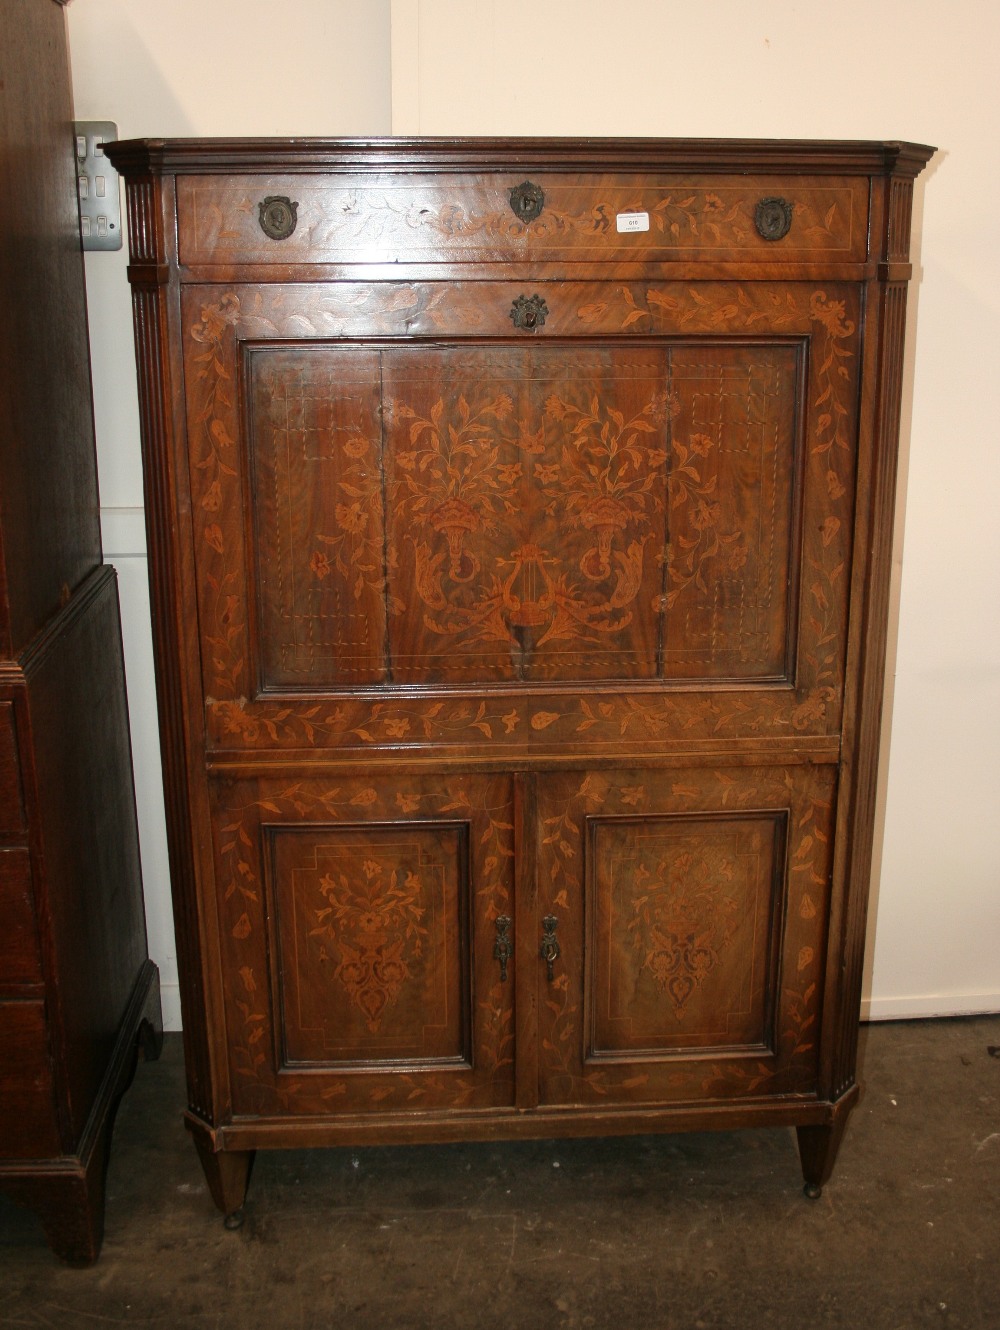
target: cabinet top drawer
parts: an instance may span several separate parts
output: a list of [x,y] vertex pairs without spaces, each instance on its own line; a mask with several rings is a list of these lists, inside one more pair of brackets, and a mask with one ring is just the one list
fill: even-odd
[[694,175],[573,174],[513,169],[494,173],[428,174],[382,173],[284,174],[181,177],[177,190],[179,257],[183,264],[467,262],[481,263],[703,260],[751,262],[864,261],[867,254],[869,181],[850,177],[807,178]]
[[156,178],[175,177],[179,259],[186,265],[453,263],[701,261],[748,264],[855,263],[868,258],[870,221],[883,222],[869,207],[878,179],[915,177],[934,150],[907,143],[719,140],[420,139],[386,138],[360,140],[256,139],[132,140],[108,145],[108,156],[129,181],[133,262],[165,261],[162,227],[170,215],[151,206]]

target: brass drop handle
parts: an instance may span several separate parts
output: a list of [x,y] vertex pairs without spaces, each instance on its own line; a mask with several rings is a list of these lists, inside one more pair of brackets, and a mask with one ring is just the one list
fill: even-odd
[[499,915],[495,921],[496,937],[493,954],[495,960],[500,962],[500,982],[507,982],[507,967],[513,953],[513,944],[509,935],[512,919],[506,915]]
[[543,929],[543,935],[540,950],[540,956],[547,964],[547,978],[550,983],[554,980],[554,962],[559,957],[561,950],[560,945],[555,935],[558,919],[553,915],[547,915],[542,919]]

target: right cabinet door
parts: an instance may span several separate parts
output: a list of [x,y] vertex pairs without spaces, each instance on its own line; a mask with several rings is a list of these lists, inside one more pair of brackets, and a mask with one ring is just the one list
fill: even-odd
[[828,930],[836,774],[833,764],[554,773],[539,779],[539,935],[557,939],[559,952],[550,965],[539,957],[539,1094],[541,1104],[645,1104],[750,1099],[815,1092],[820,1010]]

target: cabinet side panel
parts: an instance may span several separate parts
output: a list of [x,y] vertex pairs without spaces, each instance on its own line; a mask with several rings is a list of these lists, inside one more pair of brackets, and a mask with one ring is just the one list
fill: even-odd
[[16,655],[101,559],[101,554],[83,261],[79,231],[72,125],[73,116],[64,15],[60,7],[31,0],[11,0],[5,5],[3,77],[0,87],[0,198],[0,307],[5,312],[0,324],[0,539],[6,572],[6,603],[0,593],[0,649],[5,640],[4,609],[9,612],[9,652]]
[[24,829],[25,819],[18,750],[14,724],[15,715],[13,703],[0,701],[0,833],[18,833]]
[[183,688],[185,624],[188,613],[182,588],[182,556],[172,462],[173,434],[180,405],[174,398],[167,326],[167,296],[160,282],[166,271],[154,262],[163,252],[159,186],[144,178],[128,184],[130,247],[134,262],[131,272],[137,372],[142,429],[144,489],[150,560],[150,594],[156,669],[157,698],[175,931],[177,940],[186,1066],[191,1109],[211,1121],[216,1106],[206,1012],[208,999],[203,970],[203,934],[197,896],[196,844],[190,800],[193,778],[189,767]]
[[94,575],[65,616],[65,627],[46,641],[44,653],[29,674],[29,706],[35,761],[35,795],[42,846],[42,891],[51,928],[73,1136],[78,1141],[110,1058],[118,1030],[147,954],[115,574],[109,567]]
[[18,997],[21,986],[39,984],[42,977],[38,935],[33,903],[32,870],[29,852],[26,847],[0,848],[0,994]]
[[882,715],[901,395],[906,303],[906,284],[890,283],[879,293],[880,367],[875,419],[868,585],[865,600],[858,686],[857,715],[852,744],[855,752],[849,834],[846,841],[848,896],[843,942],[843,980],[834,1094],[841,1092],[853,1084],[858,1036],[858,1022],[874,831],[879,740]]

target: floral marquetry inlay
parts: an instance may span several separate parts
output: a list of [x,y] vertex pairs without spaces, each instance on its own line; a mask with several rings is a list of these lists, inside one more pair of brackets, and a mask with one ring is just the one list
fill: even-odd
[[[633,244],[617,230],[617,214],[646,211],[650,220],[645,245],[665,256],[684,251],[712,256],[727,250],[751,254],[764,247],[754,220],[763,185],[750,187],[739,177],[689,177],[677,183],[656,184],[635,175],[608,175],[583,185],[541,172],[538,184],[521,183],[516,175],[485,188],[478,179],[458,176],[444,185],[432,181],[379,184],[363,178],[330,180],[317,176],[275,177],[268,188],[291,193],[298,203],[298,225],[282,246],[297,261],[317,262],[368,259],[374,251],[386,262],[402,254],[432,262],[446,258],[486,260],[560,257],[581,260],[635,253]],[[228,250],[255,251],[273,260],[259,229],[260,187],[256,181],[235,179],[221,193],[218,181],[193,176],[180,180],[180,195],[193,224],[182,240],[184,262],[215,261]],[[864,252],[867,191],[851,181],[833,178],[821,184],[796,182],[793,228],[780,258],[799,256],[807,250],[839,257]],[[524,210],[511,203],[524,188],[537,190],[542,202]]]
[[427,929],[421,922],[426,913],[421,878],[411,869],[407,871],[367,854],[359,867],[352,863],[350,875],[340,867],[320,877],[317,889],[327,904],[315,909],[316,923],[310,934],[328,945],[336,961],[334,977],[344,988],[353,1003],[363,1012],[369,1032],[378,1032],[386,1009],[392,1005],[404,983],[413,978],[413,969],[420,960]]
[[275,922],[282,965],[281,1002],[283,1041],[289,1062],[337,1064],[384,1060],[389,1057],[468,1060],[469,990],[466,924],[470,911],[466,827],[426,821],[409,827],[399,820],[393,825],[271,829],[270,833]]
[[783,814],[751,815],[736,809],[708,817],[678,811],[670,815],[648,810],[650,798],[644,787],[636,787],[632,795],[624,788],[621,797],[635,812],[625,820],[592,820],[589,847],[595,897],[595,983],[609,997],[598,1000],[595,1010],[595,1049],[666,1047],[675,1043],[768,1042],[763,994],[769,985],[779,915],[776,894],[782,839]]
[[554,353],[544,348],[473,353],[457,349],[400,359],[382,370],[388,390],[387,441],[390,495],[389,580],[393,617],[389,645],[395,678],[536,679],[623,673],[649,676],[655,672],[655,618],[664,540],[667,397],[665,363],[654,354]]
[[651,871],[641,863],[634,874],[637,893],[626,929],[643,966],[670,1002],[679,1021],[682,1017],[690,998],[717,966],[734,937],[739,907],[737,901],[725,891],[736,875],[736,866],[726,855],[711,865],[703,855],[687,849],[671,858],[660,858]]

